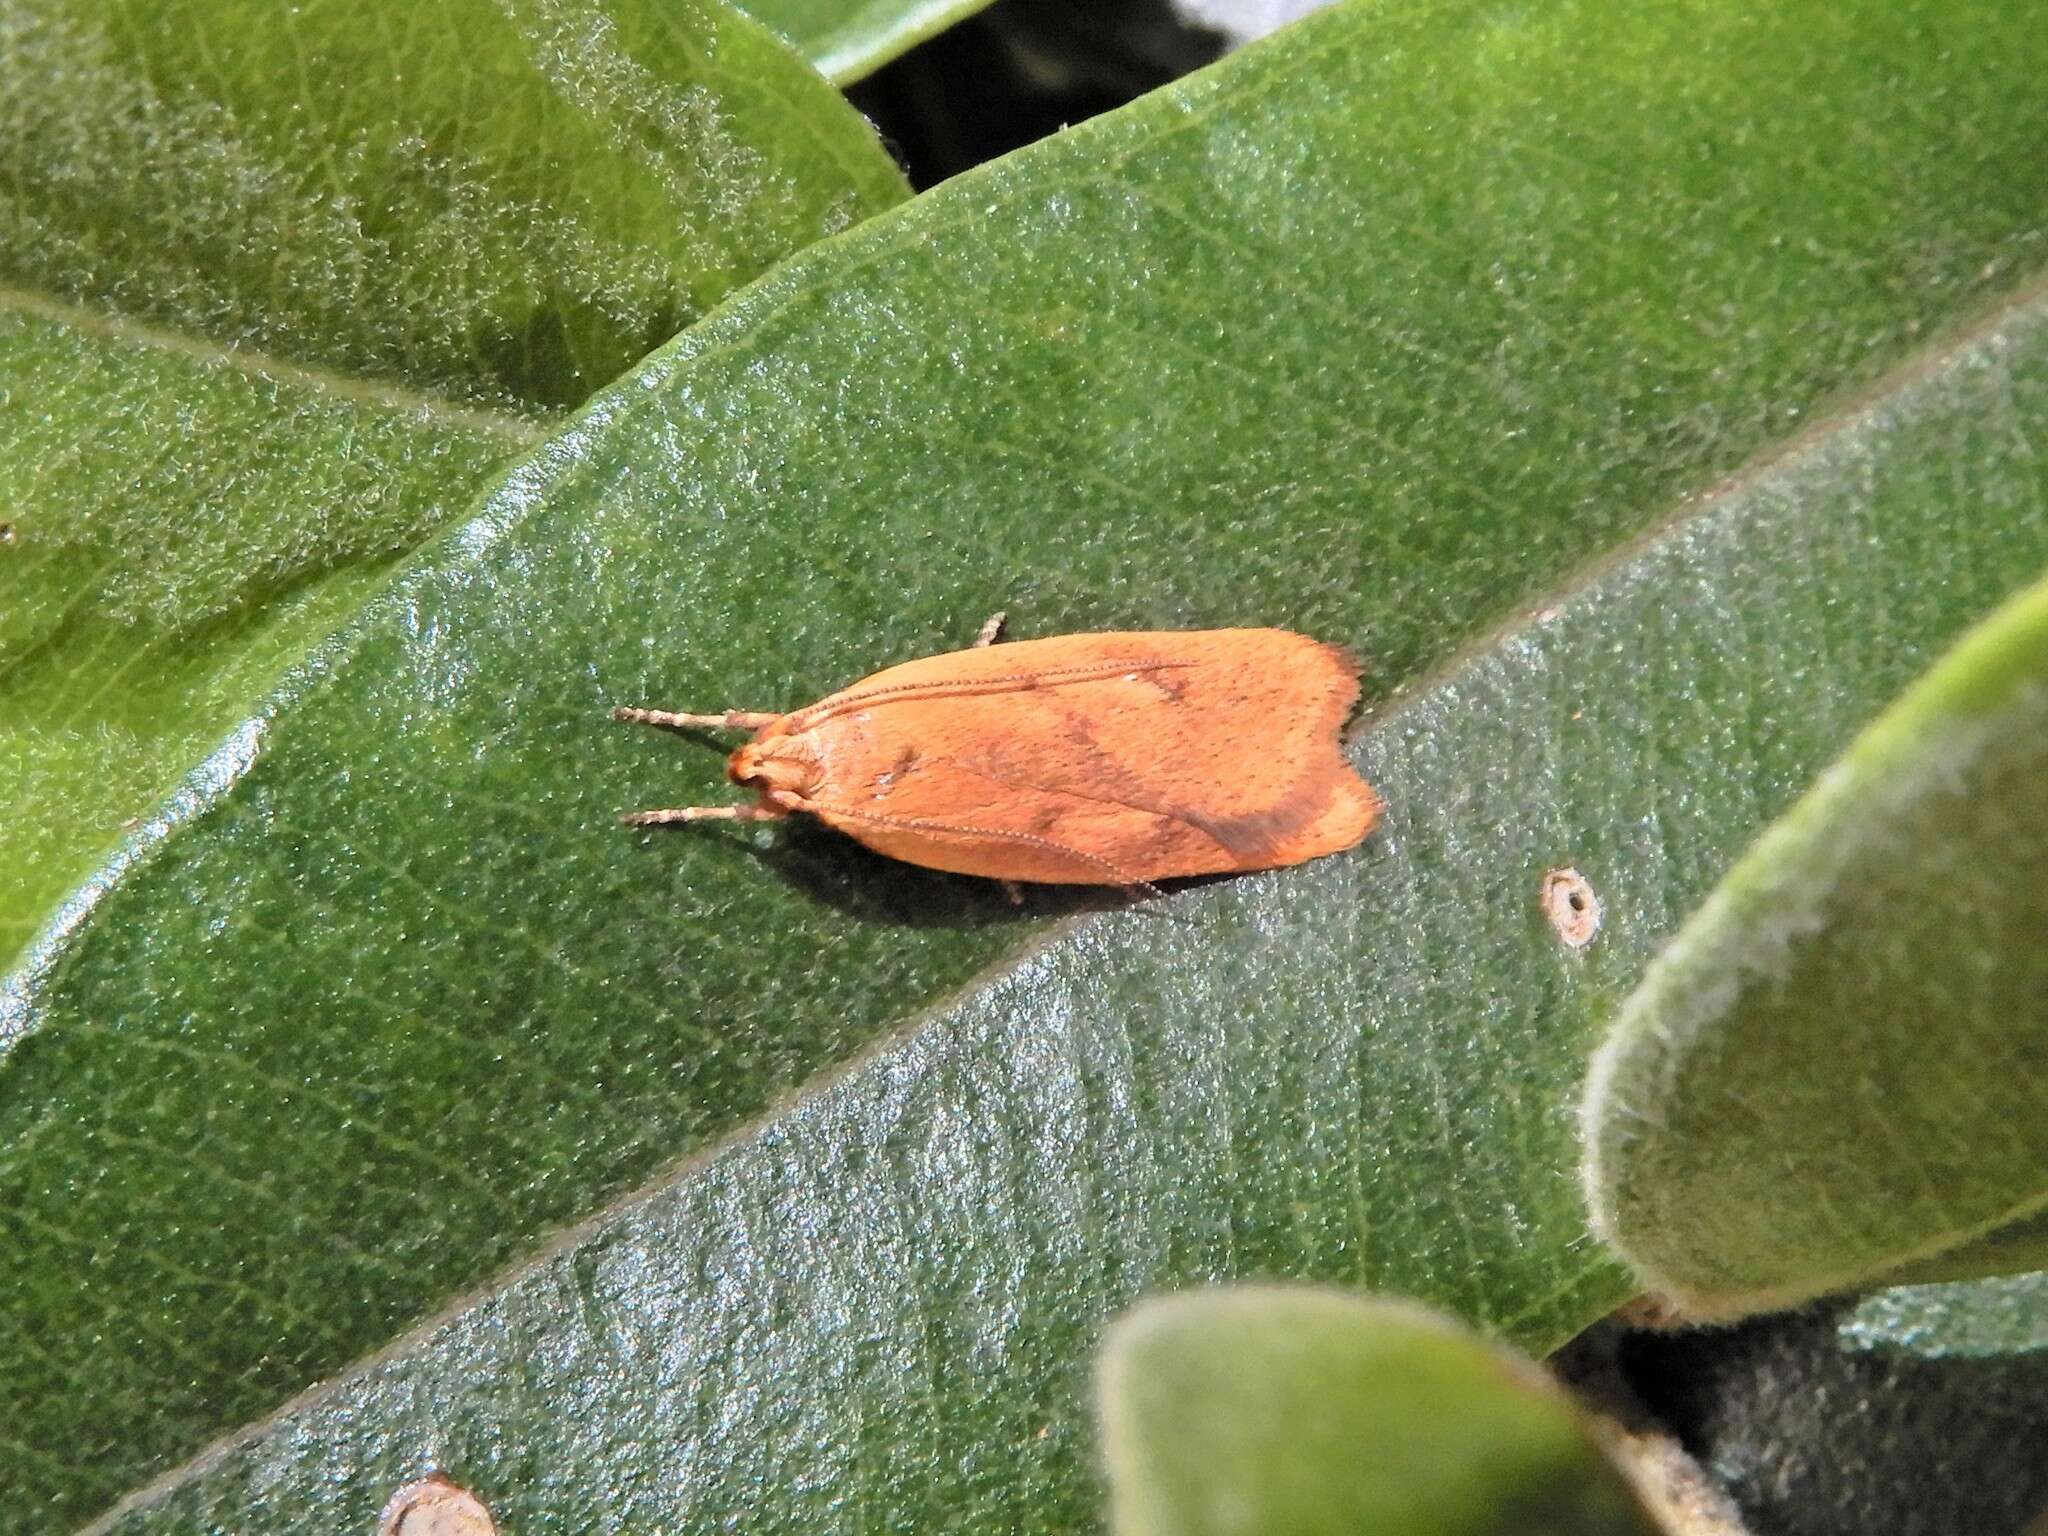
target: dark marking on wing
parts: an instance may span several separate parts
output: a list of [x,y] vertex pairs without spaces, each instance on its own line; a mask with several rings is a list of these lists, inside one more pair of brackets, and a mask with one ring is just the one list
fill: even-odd
[[1104,760],[1094,729],[1094,717],[1089,713],[1077,710],[1054,701],[1048,701],[1043,707],[1054,708],[1061,719],[1061,734],[1066,741],[1080,749],[1091,759]]
[[[1006,789],[1087,802],[1139,813],[1182,825],[1214,842],[1234,856],[1263,851],[1264,845],[1233,844],[1211,827],[1213,823],[1229,833],[1237,819],[1222,822],[1187,813],[1183,809],[1161,802],[1143,802],[1114,794],[1090,794],[1070,787],[1035,783],[1026,778],[1010,776],[956,761],[948,767]],[[1034,829],[1043,834],[1064,819],[1056,803],[1041,807],[1033,816]]]
[[893,762],[889,768],[875,775],[870,782],[877,797],[910,774],[923,761],[924,753],[914,745],[906,745]]
[[[1031,827],[1034,832],[1041,835],[1047,835],[1065,819],[1063,808],[1056,802],[1048,800],[1039,805],[1031,817]],[[1008,781],[995,780],[995,782],[1007,784]]]
[[1186,693],[1185,681],[1169,673],[1159,672],[1141,673],[1139,680],[1151,686],[1169,703],[1179,703]]
[[1326,777],[1300,779],[1278,803],[1258,813],[1219,818],[1183,808],[1174,815],[1240,856],[1263,856],[1308,825],[1329,800],[1330,790]]
[[[1127,770],[1102,748],[1095,731],[1097,717],[1075,706],[1058,704],[1064,738],[1082,751],[1089,763],[1087,780],[1096,792],[1035,782],[1028,763],[1014,762],[1005,754],[957,765],[997,784],[1137,811],[1180,824],[1213,841],[1236,858],[1262,860],[1315,819],[1331,793],[1332,774],[1313,771],[1300,777],[1277,803],[1257,812],[1235,816],[1217,816],[1145,793]],[[1144,680],[1181,689],[1180,679],[1149,674]]]

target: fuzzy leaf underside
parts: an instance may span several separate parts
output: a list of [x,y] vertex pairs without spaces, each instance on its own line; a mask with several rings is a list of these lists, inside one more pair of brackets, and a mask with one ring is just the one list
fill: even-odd
[[857,81],[958,20],[983,8],[990,0],[747,0],[742,9],[781,35],[830,80],[843,86]]
[[1577,1407],[1535,1366],[1414,1305],[1298,1288],[1244,1287],[1148,1302],[1110,1329],[1100,1367],[1099,1394],[1115,1536],[1356,1536],[1656,1536],[1659,1529],[1598,1446]]
[[1768,1310],[1867,1281],[1917,1259],[1924,1276],[1943,1252],[2040,1213],[2048,1196],[2048,656],[2048,582],[2039,583],[1987,619],[1886,712],[1740,862],[1659,959],[1603,1046],[1586,1099],[1589,1194],[1598,1224],[1650,1285],[1706,1316]]
[[[519,420],[451,410],[431,400],[352,399],[305,380],[110,333],[82,319],[0,307],[0,394],[35,407],[0,411],[0,475],[9,534],[0,545],[0,785],[0,963],[12,964],[39,931],[74,921],[108,873],[75,890],[313,647],[362,607],[403,553],[464,512],[533,430]],[[0,1008],[0,1047],[21,1022]]]
[[779,257],[902,199],[905,184],[868,125],[773,36],[720,0],[447,0],[427,8],[380,0],[132,0],[111,9],[85,0],[7,0],[0,23],[0,284],[300,364],[515,410],[571,407]]
[[0,964],[11,964],[39,929],[62,929],[126,855],[119,844],[317,642],[356,612],[399,557],[467,512],[554,415],[778,257],[901,198],[905,187],[867,125],[787,51],[718,0],[398,6],[391,0],[318,0],[288,7],[237,0],[152,0],[110,8],[58,0],[9,0],[0,6],[0,732]]

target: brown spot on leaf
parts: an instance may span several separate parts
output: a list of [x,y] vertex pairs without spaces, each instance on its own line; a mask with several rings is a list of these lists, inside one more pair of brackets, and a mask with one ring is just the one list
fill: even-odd
[[436,1471],[397,1490],[385,1506],[379,1522],[378,1536],[496,1536],[496,1527],[485,1505],[476,1496]]
[[1575,868],[1552,869],[1544,876],[1541,893],[1541,903],[1546,918],[1559,939],[1573,950],[1585,949],[1597,935],[1602,920],[1599,899],[1590,884]]

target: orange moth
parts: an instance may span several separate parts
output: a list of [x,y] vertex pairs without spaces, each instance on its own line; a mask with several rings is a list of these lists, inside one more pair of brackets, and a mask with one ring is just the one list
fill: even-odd
[[755,732],[728,760],[728,777],[759,795],[754,803],[635,812],[621,819],[635,826],[714,819],[753,821],[805,812],[885,855],[929,868],[1017,882],[1142,885],[1159,879],[1286,866],[1352,847],[1374,826],[1382,805],[1339,750],[1339,728],[1357,696],[1357,664],[1345,649],[1274,629],[1080,634],[992,646],[1000,615],[973,648],[893,666],[791,714],[734,711],[705,715],[622,708],[613,717],[658,725],[739,728]]

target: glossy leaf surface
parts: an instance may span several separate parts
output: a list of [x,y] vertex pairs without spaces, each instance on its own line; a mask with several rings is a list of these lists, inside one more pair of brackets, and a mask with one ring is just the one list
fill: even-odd
[[[930,1017],[820,1091],[669,1176],[470,1307],[319,1394],[119,1524],[128,1533],[263,1520],[266,1529],[313,1531],[369,1506],[430,1464],[449,1468],[519,1520],[588,1523],[603,1506],[649,1521],[766,1518],[794,1532],[957,1517],[1031,1533],[1091,1530],[1100,1513],[1085,1369],[1103,1322],[1145,1289],[1252,1275],[1312,1277],[1419,1295],[1537,1353],[1611,1309],[1629,1287],[1584,1225],[1570,1108],[1594,1041],[1659,944],[1740,852],[1921,666],[2048,552],[2048,507],[2031,447],[2048,412],[2048,302],[2033,301],[1939,363],[1915,369],[1792,458],[1701,503],[1623,561],[1513,624],[1371,721],[1356,758],[1391,803],[1387,831],[1358,857],[1182,893],[1167,917],[1141,910],[1092,919]],[[1537,908],[1544,870],[1570,861],[1602,901],[1602,930],[1582,952],[1562,946]],[[1929,514],[1953,496],[1977,509],[1968,541]]]
[[1859,1299],[1841,1318],[1837,1333],[1844,1344],[1877,1352],[1911,1354],[1929,1358],[1952,1357],[1978,1358],[2048,1353],[2048,1273],[2036,1271],[1969,1281],[1920,1284],[1890,1288]]
[[[129,876],[22,999],[27,1034],[0,1070],[7,1316],[40,1343],[7,1390],[16,1438],[73,1453],[72,1508],[113,1496],[205,1425],[255,1417],[665,1164],[676,1177],[508,1287],[137,1508],[131,1522],[332,1527],[368,1512],[426,1456],[463,1475],[510,1521],[721,1521],[1085,1527],[1096,1511],[1080,1377],[1101,1319],[1146,1285],[1262,1271],[1350,1279],[1412,1291],[1540,1349],[1610,1306],[1625,1285],[1583,1228],[1570,1115],[1586,1051],[1653,944],[1913,670],[2048,557],[2038,504],[1997,451],[2021,390],[1973,351],[1893,408],[1911,426],[1891,500],[1864,494],[1878,453],[1863,436],[1786,488],[1715,499],[1621,559],[1651,524],[2010,285],[2044,222],[2036,30],[1989,6],[1962,13],[1877,5],[1741,13],[1701,3],[1644,30],[1618,2],[1528,10],[1484,5],[1338,9],[1152,99],[950,184],[788,264],[597,403],[361,625],[216,804]],[[624,839],[615,810],[715,794],[715,756],[603,720],[618,701],[774,708],[965,635],[998,606],[1020,630],[1282,623],[1363,647],[1380,715],[1359,756],[1393,806],[1386,835],[1358,855],[1094,920],[991,978],[1028,941],[999,895],[860,859],[827,837]],[[1608,908],[1594,948],[1563,951],[1535,908],[1546,868],[1583,869]],[[1971,538],[1930,542],[1916,484],[1964,477],[1981,514]],[[2014,312],[1994,345],[2035,357],[2039,317]],[[1881,633],[1855,668],[1782,667]],[[1808,154],[1847,135],[1869,153],[1860,175]],[[64,1387],[90,1369],[109,1385],[90,1421]],[[1901,92],[1943,97],[1942,120],[1885,110]],[[1752,707],[1772,731],[1728,736]]]

